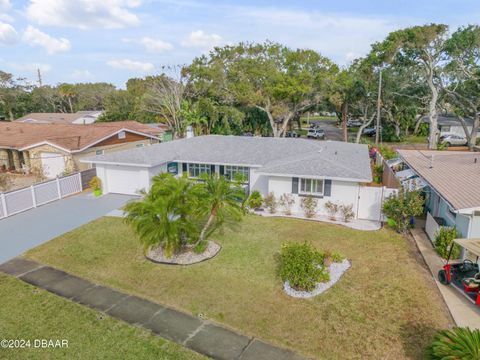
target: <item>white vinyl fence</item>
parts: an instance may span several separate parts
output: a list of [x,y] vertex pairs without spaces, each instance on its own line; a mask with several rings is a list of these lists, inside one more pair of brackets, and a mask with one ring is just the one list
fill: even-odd
[[59,178],[37,184],[24,188],[0,194],[0,219],[31,209],[82,191],[81,173],[77,173],[72,175]]
[[398,193],[399,190],[385,187],[375,187],[361,186],[359,190],[359,195],[358,210],[357,217],[360,219],[378,221],[385,221],[385,218],[382,212],[383,202],[389,197]]

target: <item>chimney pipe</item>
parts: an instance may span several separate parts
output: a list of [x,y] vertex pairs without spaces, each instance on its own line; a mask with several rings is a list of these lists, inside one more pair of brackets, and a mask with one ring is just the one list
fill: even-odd
[[430,160],[430,167],[428,168],[433,168],[434,162],[434,156],[432,153]]

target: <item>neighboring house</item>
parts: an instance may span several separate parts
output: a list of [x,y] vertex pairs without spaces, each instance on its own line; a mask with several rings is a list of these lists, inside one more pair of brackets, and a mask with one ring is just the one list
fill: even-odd
[[20,171],[25,167],[31,169],[41,169],[47,178],[52,178],[65,173],[87,169],[88,165],[79,161],[83,158],[151,144],[160,142],[159,130],[133,121],[124,122],[102,123],[86,125],[46,124],[24,123],[18,122],[0,123],[0,167],[13,170]]
[[463,238],[480,238],[480,181],[480,154],[473,152],[413,150],[397,150],[400,156],[408,167],[419,177],[426,195],[427,225],[427,233],[433,242],[435,236],[435,232],[440,225],[455,226]]
[[79,111],[75,113],[31,113],[24,116],[14,121],[17,122],[29,123],[50,124],[91,124],[97,121],[98,117],[104,112],[100,110],[101,111]]
[[238,173],[244,175],[246,193],[257,190],[264,196],[273,192],[277,198],[284,194],[293,194],[295,201],[293,212],[302,212],[299,201],[306,196],[312,196],[318,199],[318,213],[325,213],[324,204],[328,201],[346,205],[353,205],[354,213],[358,213],[360,189],[364,183],[372,182],[372,177],[368,149],[366,145],[329,141],[314,141],[305,139],[252,137],[209,135],[171,141],[143,148],[138,148],[94,157],[82,161],[95,165],[105,193],[138,194],[140,190],[148,190],[151,185],[151,178],[160,173],[167,172],[178,175],[186,172],[190,178],[196,178],[203,173],[217,173],[231,179]]
[[[437,119],[438,127],[440,132],[440,136],[451,134],[460,135],[458,136],[466,137],[464,129],[460,120],[456,115],[452,114],[439,114]],[[464,119],[468,133],[469,131],[470,134],[473,126],[473,119],[469,118]],[[427,116],[423,118],[423,123],[429,123],[429,119]]]

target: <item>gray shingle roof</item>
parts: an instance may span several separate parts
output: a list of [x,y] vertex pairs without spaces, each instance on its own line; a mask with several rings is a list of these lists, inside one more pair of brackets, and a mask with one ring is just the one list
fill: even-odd
[[322,141],[288,138],[272,138],[208,135],[162,143],[98,156],[85,160],[89,162],[125,164],[150,167],[173,161],[204,163],[241,165],[260,168],[260,172],[269,174],[323,177],[369,182],[372,178],[367,145],[330,141]]

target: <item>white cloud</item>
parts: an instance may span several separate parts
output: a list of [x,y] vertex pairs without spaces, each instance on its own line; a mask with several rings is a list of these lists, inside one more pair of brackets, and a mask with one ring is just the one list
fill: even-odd
[[23,35],[23,40],[32,46],[38,46],[42,47],[46,50],[48,54],[53,54],[59,52],[64,52],[70,50],[71,45],[68,39],[64,38],[60,38],[58,39],[51,36],[30,25],[29,25],[25,31]]
[[148,52],[155,53],[159,53],[168,51],[173,49],[173,45],[171,43],[163,41],[159,39],[155,39],[148,37],[143,37],[140,41],[140,42],[145,48]]
[[9,0],[0,0],[0,11],[2,11],[2,12],[10,10],[11,6],[11,4]]
[[12,45],[16,43],[18,39],[18,34],[12,25],[5,23],[0,21],[0,44],[7,45]]
[[26,62],[28,63],[9,63],[8,65],[14,69],[19,71],[33,73],[37,74],[37,72],[39,69],[42,73],[46,73],[50,71],[52,67],[50,64],[40,63],[30,62]]
[[41,25],[55,26],[74,27],[82,29],[97,28],[122,28],[126,26],[138,25],[140,21],[137,15],[130,10],[141,6],[141,0],[31,0],[26,12],[29,19],[36,22]]
[[70,77],[72,79],[78,81],[91,81],[94,77],[92,73],[88,70],[81,70],[77,69],[73,71]]
[[149,72],[153,71],[155,67],[152,63],[148,63],[127,59],[123,59],[121,60],[112,60],[107,62],[108,65],[116,69],[136,71],[139,72]]
[[182,40],[182,45],[186,47],[192,47],[206,49],[210,49],[223,43],[223,40],[221,36],[216,34],[208,34],[201,30],[197,30],[190,33],[188,37],[183,41]]

